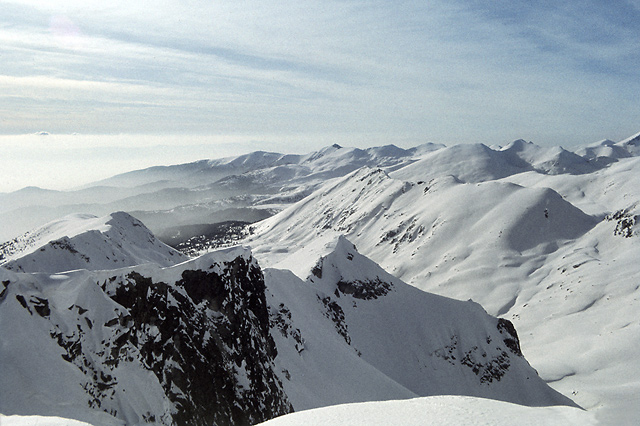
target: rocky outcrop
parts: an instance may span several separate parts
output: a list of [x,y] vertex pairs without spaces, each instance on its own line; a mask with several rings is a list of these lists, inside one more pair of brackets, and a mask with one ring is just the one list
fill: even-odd
[[[62,309],[59,300],[50,301],[36,290],[9,285],[9,289],[20,291],[12,297],[32,316],[36,315],[48,321],[50,338],[62,349],[62,360],[76,367],[85,376],[81,384],[86,393],[88,406],[129,422],[133,421],[183,425],[250,425],[290,412],[292,408],[273,369],[273,360],[278,353],[270,333],[269,314],[265,298],[265,287],[263,273],[247,251],[236,257],[207,263],[181,265],[180,270],[160,270],[155,273],[133,270],[112,271],[111,276],[85,282],[82,290],[97,294],[104,307],[113,306],[102,315],[97,315],[95,306],[73,304]],[[143,386],[150,388],[153,383],[160,386],[164,394],[161,403],[163,410],[131,413],[137,408],[124,406],[121,401],[127,398],[124,373],[133,369],[142,376],[151,371],[155,379]],[[177,274],[179,279],[166,279]]]

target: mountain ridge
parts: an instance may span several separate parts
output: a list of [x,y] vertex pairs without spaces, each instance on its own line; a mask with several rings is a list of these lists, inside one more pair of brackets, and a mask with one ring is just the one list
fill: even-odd
[[102,271],[78,270],[54,274],[25,274],[0,268],[0,320],[5,344],[0,347],[3,362],[0,366],[1,412],[8,414],[61,416],[97,424],[110,424],[152,422],[159,424],[253,424],[291,411],[340,403],[446,393],[476,395],[532,405],[576,405],[571,400],[548,387],[524,359],[512,324],[489,316],[479,305],[424,293],[399,281],[357,252],[351,243],[342,237],[332,244],[329,255],[319,259],[322,285],[310,279],[305,282],[284,270],[262,270],[248,248],[238,247],[216,251],[170,267],[148,264]]
[[167,266],[187,260],[187,257],[159,241],[141,222],[124,212],[116,212],[101,218],[86,214],[70,215],[29,232],[0,246],[0,265],[7,269],[24,272],[47,272],[52,273],[75,269],[111,269],[115,267],[129,266],[151,262]]
[[[140,212],[148,226],[158,235],[164,234],[166,221],[179,223],[181,215],[172,210],[188,207],[200,213],[190,215],[185,225],[192,225],[230,220],[226,217],[216,220],[219,209],[214,205],[216,201],[232,201],[236,195],[254,196],[265,199],[275,192],[284,194],[274,208],[281,209],[288,205],[289,193],[302,190],[308,194],[328,180],[346,175],[361,167],[381,167],[400,178],[412,179],[422,173],[420,180],[429,180],[443,173],[456,175],[459,180],[480,181],[508,177],[533,170],[542,173],[586,173],[601,169],[624,158],[638,154],[631,142],[637,139],[636,135],[607,147],[612,152],[590,149],[578,150],[576,154],[563,149],[558,152],[529,143],[513,142],[504,148],[468,145],[454,145],[450,147],[429,143],[406,149],[391,145],[364,149],[343,147],[337,149],[331,146],[306,154],[287,154],[259,151],[239,156],[166,166],[158,166],[117,175],[111,178],[85,185],[82,189],[74,191],[18,191],[0,195],[0,241],[7,240],[56,218],[80,211],[100,216],[116,211]],[[512,150],[516,145],[528,147],[531,155],[521,158]],[[257,215],[247,211],[232,220],[252,221]],[[431,167],[431,172],[423,172],[426,166]],[[545,153],[546,159],[535,160]]]
[[[89,377],[80,369],[86,357],[102,362],[102,355],[74,358],[75,350],[91,352],[92,342],[108,341],[136,361],[139,353],[148,357],[145,365],[158,367],[151,410],[168,419],[181,410],[174,405],[185,388],[172,380],[181,391],[167,394],[167,377],[187,378],[136,345],[155,341],[193,347],[190,337],[159,328],[158,316],[139,308],[148,302],[161,313],[168,293],[179,302],[183,323],[194,327],[189,336],[205,336],[192,320],[205,312],[222,334],[233,332],[225,324],[243,324],[242,331],[261,339],[259,346],[278,350],[261,354],[270,359],[259,371],[274,379],[273,397],[279,386],[294,410],[326,404],[416,397],[421,394],[473,394],[531,404],[539,395],[547,395],[545,401],[565,401],[539,384],[545,381],[605,424],[633,424],[640,414],[631,396],[638,392],[640,325],[637,319],[640,240],[640,161],[635,150],[639,135],[618,142],[602,141],[574,152],[559,147],[549,148],[518,140],[506,146],[424,146],[406,150],[392,146],[362,149],[331,146],[306,156],[260,153],[240,159],[234,173],[219,178],[194,171],[205,164],[184,167],[193,177],[191,183],[155,170],[155,176],[143,186],[121,190],[123,198],[113,201],[115,191],[101,187],[81,194],[96,199],[103,193],[105,204],[64,204],[72,198],[41,198],[41,208],[3,204],[0,222],[9,227],[33,213],[41,219],[68,209],[92,211],[127,204],[153,230],[172,223],[171,232],[185,238],[190,223],[214,225],[222,219],[235,221],[234,238],[221,232],[220,241],[199,240],[189,248],[191,254],[210,252],[218,243],[251,245],[251,253],[238,247],[163,268],[152,262],[115,270],[111,264],[91,271],[36,249],[29,263],[59,265],[58,272],[14,273],[0,266],[3,337],[9,314],[21,316],[28,330],[10,340],[30,353],[39,354],[38,345],[22,339],[31,335],[48,342],[44,351],[63,365],[56,380],[87,384],[101,398],[118,386],[106,379]],[[258,266],[264,278],[264,303],[244,323],[235,309],[221,310],[223,292],[245,307],[262,298],[261,284],[241,295],[234,286],[245,283],[233,273],[233,263]],[[250,389],[252,381],[236,350],[223,376],[230,380],[224,389]],[[122,321],[87,311],[87,300],[100,294],[103,306],[121,305]],[[139,420],[152,412],[136,401],[133,412],[118,402],[105,402],[105,407]],[[97,246],[103,231],[85,229],[86,245]],[[14,370],[26,374],[40,364],[33,360]],[[86,287],[81,300],[64,289]],[[278,397],[271,399],[283,414],[288,402]],[[122,235],[143,229],[130,220]],[[57,246],[69,246],[73,237],[59,236]],[[20,366],[21,356],[6,354],[2,356]],[[539,371],[539,379],[533,379],[527,361]],[[228,266],[210,270],[214,258]],[[131,238],[139,242],[152,238],[144,233]],[[160,248],[145,245],[147,254]],[[114,247],[114,241],[104,241],[104,247]],[[48,296],[56,288],[60,297]]]

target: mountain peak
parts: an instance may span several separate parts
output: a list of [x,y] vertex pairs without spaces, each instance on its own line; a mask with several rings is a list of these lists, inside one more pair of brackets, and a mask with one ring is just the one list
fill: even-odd
[[536,145],[532,142],[525,141],[524,139],[517,139],[512,142],[503,148],[502,147],[502,151],[512,151],[519,152],[526,149],[531,147],[535,147]]
[[76,269],[95,270],[137,265],[144,263],[154,262],[166,267],[184,261],[187,257],[159,241],[142,222],[125,212],[115,212],[102,218],[87,214],[72,214],[47,224],[42,227],[26,233],[0,246],[0,262],[5,268],[23,272],[42,272],[53,273]]
[[339,235],[334,242],[333,250],[328,254],[320,258],[306,280],[328,294],[347,294],[359,299],[374,299],[385,295],[390,291],[397,279],[388,273],[376,263],[358,252],[354,244],[343,235]]
[[617,143],[616,145],[621,147],[625,149],[631,156],[636,156],[640,155],[640,132],[634,135]]

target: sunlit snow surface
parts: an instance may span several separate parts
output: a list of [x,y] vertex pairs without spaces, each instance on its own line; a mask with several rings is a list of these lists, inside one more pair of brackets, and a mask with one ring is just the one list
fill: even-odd
[[355,403],[321,408],[289,414],[260,424],[266,426],[319,426],[330,425],[353,426],[424,426],[430,425],[445,426],[540,426],[588,426],[597,424],[592,413],[575,408],[567,407],[527,407],[499,401],[478,398],[458,396],[436,396],[408,400]]
[[[0,232],[34,222],[45,223],[81,203],[93,214],[102,215],[115,210],[149,209],[138,213],[155,225],[179,219],[200,220],[219,208],[244,207],[285,210],[255,226],[247,243],[273,283],[272,292],[287,302],[287,285],[302,288],[319,257],[329,255],[342,234],[363,254],[403,281],[428,292],[479,303],[489,314],[512,320],[518,332],[524,356],[548,384],[586,409],[587,413],[570,407],[532,408],[464,397],[432,397],[409,401],[347,405],[357,414],[360,408],[373,409],[375,419],[354,414],[356,424],[371,424],[374,419],[392,420],[376,410],[414,412],[403,404],[415,404],[425,409],[414,417],[420,422],[440,414],[439,424],[592,424],[595,418],[603,424],[636,424],[640,416],[636,395],[640,395],[640,262],[640,226],[635,221],[640,215],[640,134],[617,143],[606,140],[572,153],[561,148],[542,148],[520,140],[503,148],[472,145],[447,147],[428,145],[405,151],[391,146],[361,150],[332,146],[302,157],[261,152],[230,159],[206,161],[167,168],[155,168],[120,176],[74,193],[50,194],[34,188],[0,197]],[[304,408],[313,408],[313,392],[296,394]],[[475,423],[494,411],[512,414]],[[331,412],[331,408],[298,413],[292,417]],[[409,425],[413,416],[393,415]],[[317,394],[336,395],[325,385]],[[447,415],[469,415],[446,423]],[[349,414],[343,414],[338,422],[348,424]],[[290,360],[300,358],[292,345]],[[296,276],[269,268],[290,269]],[[49,200],[59,196],[65,199],[59,204]],[[376,390],[360,394],[370,397]],[[300,305],[300,317],[307,311]],[[36,201],[45,207],[35,209]]]
[[[290,269],[303,277],[312,259],[326,251],[325,244],[338,234],[346,235],[362,252],[392,274],[421,289],[464,300],[471,298],[482,305],[489,313],[510,319],[518,330],[524,354],[545,380],[583,407],[593,411],[604,424],[634,424],[640,417],[640,409],[636,399],[640,391],[640,325],[637,314],[640,310],[639,270],[640,242],[636,220],[640,198],[640,158],[630,156],[638,137],[613,145],[607,141],[593,147],[594,152],[612,152],[607,166],[586,173],[584,161],[558,150],[556,158],[520,142],[499,152],[480,147],[453,147],[429,153],[419,161],[391,173],[363,169],[329,184],[281,213],[259,224],[252,242],[256,255],[264,265]],[[513,173],[513,161],[501,153],[519,149],[531,158],[519,173]],[[466,156],[453,155],[458,151],[466,151]],[[446,175],[447,169],[459,176]],[[548,167],[545,173],[535,168]]]
[[147,263],[155,263],[162,266],[174,265],[189,258],[161,242],[138,220],[125,212],[116,212],[103,217],[97,217],[86,214],[73,214],[51,222],[39,228],[24,234],[0,245],[0,265],[11,270],[21,272],[40,272],[53,273],[77,269],[104,270]]
[[0,414],[0,425],[5,426],[90,426],[89,423],[82,422],[65,418],[41,416],[4,416]]
[[[510,426],[514,425],[525,426],[589,426],[597,424],[592,413],[580,409],[563,406],[549,407],[527,407],[499,401],[478,398],[457,396],[435,396],[415,399],[345,404],[302,411],[279,417],[261,424],[265,426],[321,426],[330,425],[353,426],[425,426],[429,425],[446,426]],[[8,426],[86,426],[90,424],[73,420],[55,417],[33,416],[0,416],[0,425]]]

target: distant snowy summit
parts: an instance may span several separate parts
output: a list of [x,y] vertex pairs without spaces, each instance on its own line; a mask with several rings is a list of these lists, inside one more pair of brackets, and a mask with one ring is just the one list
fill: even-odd
[[456,170],[463,172],[465,176],[456,176],[462,180],[474,182],[504,177],[528,171],[536,171],[543,174],[578,174],[589,173],[620,159],[640,155],[640,133],[618,142],[607,140],[572,151],[559,146],[540,146],[522,139],[516,140],[505,146],[489,146],[482,144],[463,144],[448,146],[441,144],[427,143],[408,149],[401,148],[393,144],[363,149],[334,144],[304,155],[258,151],[235,157],[206,160],[170,166],[153,167],[122,174],[99,182],[100,185],[127,187],[163,183],[168,186],[178,184],[183,187],[193,187],[234,176],[242,176],[246,179],[264,184],[280,184],[286,181],[308,182],[320,178],[325,179],[343,176],[362,167],[380,167],[389,172],[406,168],[407,176],[413,168],[431,169],[435,173],[446,169],[448,174],[457,175]]
[[74,214],[49,223],[41,227],[0,245],[0,265],[7,269],[22,272],[43,272],[52,273],[78,269],[98,270],[110,269],[147,263],[155,263],[162,266],[169,266],[187,260],[186,256],[159,241],[139,220],[124,212],[118,212],[102,217],[85,214]]
[[229,221],[255,222],[270,216],[310,194],[331,179],[343,177],[363,167],[380,168],[395,178],[412,182],[452,176],[464,183],[484,182],[530,173],[545,175],[580,175],[592,173],[639,154],[639,134],[619,142],[603,141],[573,152],[560,147],[544,147],[519,139],[505,146],[488,146],[481,144],[464,144],[448,146],[430,143],[407,149],[392,144],[364,149],[331,145],[305,155],[258,151],[234,157],[204,160],[168,166],[157,166],[125,173],[69,191],[53,191],[30,187],[0,196],[0,241],[5,241],[47,222],[80,211],[101,217],[115,211],[127,211],[142,221],[160,238],[167,242],[176,227],[208,224]]

